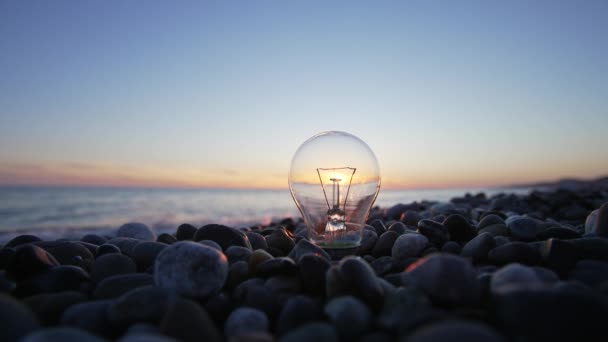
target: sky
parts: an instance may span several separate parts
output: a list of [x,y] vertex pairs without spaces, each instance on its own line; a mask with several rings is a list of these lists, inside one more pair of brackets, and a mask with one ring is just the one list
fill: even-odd
[[480,187],[558,179],[564,177],[591,178],[608,175],[608,1],[236,1],[57,1],[1,0],[0,5],[0,185],[89,185],[98,186],[286,188],[291,158],[301,143],[319,132],[337,130],[355,134],[369,145],[379,161],[384,188]]

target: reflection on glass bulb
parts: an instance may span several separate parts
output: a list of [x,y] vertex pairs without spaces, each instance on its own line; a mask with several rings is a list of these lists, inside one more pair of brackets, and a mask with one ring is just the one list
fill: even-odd
[[360,244],[361,232],[380,188],[379,167],[375,156],[369,147],[359,138],[344,132],[331,131],[316,135],[301,145],[293,157],[289,177],[289,183],[292,196],[302,215],[308,230],[308,236],[311,241],[328,250],[339,249],[354,249]]

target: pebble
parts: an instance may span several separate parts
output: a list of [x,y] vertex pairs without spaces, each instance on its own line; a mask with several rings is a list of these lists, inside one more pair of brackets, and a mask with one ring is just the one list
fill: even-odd
[[544,242],[541,247],[540,252],[543,263],[545,265],[556,272],[561,275],[565,275],[575,266],[578,256],[576,248],[574,245],[567,241],[551,238]]
[[217,293],[223,287],[228,275],[228,264],[226,256],[222,253],[213,248],[192,242],[186,241],[180,241],[166,248],[160,253],[156,259],[154,270],[154,280],[156,285],[163,288],[174,290],[183,295],[194,297],[205,297]]
[[198,229],[194,226],[190,224],[185,223],[178,226],[176,233],[176,236],[177,240],[193,240],[196,233]]
[[321,256],[308,254],[303,256],[298,263],[299,273],[303,289],[306,293],[323,296],[325,293],[326,273],[330,266],[330,262]]
[[209,342],[222,342],[222,337],[207,311],[197,303],[191,300],[181,298],[172,303],[162,319],[160,325],[160,332],[177,340],[184,342],[195,342],[200,341],[202,337]]
[[116,246],[112,244],[105,243],[97,247],[96,253],[96,257],[99,257],[106,254],[111,254],[116,253],[120,254],[121,250]]
[[142,223],[133,222],[131,223],[127,223],[121,226],[118,230],[116,234],[117,237],[121,237],[132,238],[139,240],[150,241],[156,241],[156,234],[146,225]]
[[125,255],[113,253],[113,254],[102,255],[94,261],[91,272],[92,280],[97,283],[109,277],[121,274],[137,273],[137,266],[133,260]]
[[[378,236],[375,230],[376,229],[363,229],[362,232],[362,236],[360,245],[357,254],[361,255],[369,253],[373,248],[376,243]],[[366,226],[369,227],[371,226]]]
[[128,334],[124,336],[117,340],[117,342],[178,342],[178,341],[169,337],[162,335],[154,333],[139,333],[135,334]]
[[544,283],[533,268],[516,263],[513,263],[503,267],[492,274],[492,277],[490,283],[490,292],[496,295],[500,295],[514,291],[525,289],[529,290],[532,289],[541,289],[544,287]]
[[96,285],[93,294],[93,298],[98,299],[110,299],[119,297],[130,290],[135,288],[154,284],[153,276],[149,274],[139,273],[133,273],[129,274],[125,274],[112,276],[105,278]]
[[0,341],[16,341],[27,334],[39,328],[40,324],[37,318],[29,308],[12,297],[11,296],[0,293]]
[[221,246],[216,242],[211,240],[202,240],[197,242],[199,243],[199,244],[208,246],[213,248],[221,252],[223,252],[223,250]]
[[391,253],[392,257],[399,260],[404,259],[411,257],[415,257],[419,256],[426,247],[429,241],[423,234],[411,233],[413,234],[405,234],[398,237],[395,241],[392,248]]
[[345,340],[352,340],[365,333],[370,329],[372,314],[365,304],[356,298],[351,296],[340,296],[342,297],[333,298],[325,305],[324,312],[331,322],[336,328],[341,338]]
[[432,298],[442,303],[450,304],[475,305],[479,301],[480,295],[480,291],[475,270],[469,261],[461,257],[448,254],[442,254],[438,253],[422,258],[414,264],[410,265],[406,271],[413,279],[416,286]]
[[84,294],[74,291],[64,291],[66,292],[50,293],[45,293],[25,298],[23,301],[36,315],[44,325],[56,325],[58,324],[62,314],[69,306],[85,301],[87,298]]
[[294,247],[288,255],[291,258],[297,262],[299,262],[302,257],[306,255],[313,254],[318,255],[328,260],[332,260],[329,254],[321,248],[314,244],[306,240],[300,240]]
[[[332,274],[327,273],[326,290],[328,295],[332,294],[345,295],[351,295],[360,299],[374,311],[379,310],[382,305],[384,294],[383,289],[371,266],[360,258],[351,256],[342,259],[337,266],[337,271]],[[330,274],[334,279],[329,280]]]
[[608,283],[608,262],[595,260],[582,260],[577,262],[574,268],[569,272],[568,279],[578,281],[592,288],[597,288],[604,283]]
[[27,335],[21,342],[53,342],[57,341],[68,342],[105,342],[106,340],[79,329],[68,327],[53,327],[50,328],[39,330]]
[[448,216],[442,223],[447,230],[451,240],[459,243],[463,244],[469,241],[476,236],[476,229],[469,224],[465,217],[459,214],[454,214]]
[[104,244],[107,240],[107,239],[99,235],[95,234],[87,234],[81,238],[81,241],[93,244],[99,246]]
[[279,257],[266,260],[258,264],[255,271],[255,275],[262,277],[268,277],[274,275],[291,275],[295,274],[299,270],[293,259],[286,257]]
[[375,245],[372,250],[372,254],[375,258],[382,256],[391,256],[393,246],[395,242],[400,235],[393,231],[387,231],[380,235]]
[[400,218],[401,222],[402,222],[408,226],[411,226],[416,227],[421,218],[417,211],[413,210],[406,210],[402,215]]
[[478,322],[470,321],[446,321],[427,325],[421,328],[416,330],[413,334],[408,337],[407,342],[440,342],[459,341],[482,342],[505,342],[508,340],[496,331],[488,326]]
[[21,245],[29,244],[35,242],[42,241],[40,238],[34,235],[26,234],[22,235],[20,235],[8,241],[4,246],[4,247],[8,247],[15,248]]
[[294,248],[295,244],[294,240],[290,237],[284,229],[276,229],[270,234],[265,237],[269,247],[277,249],[281,251],[283,255],[288,255],[293,248]]
[[573,244],[577,250],[577,254],[579,259],[589,259],[604,260],[608,260],[608,239],[595,237],[583,237],[585,238],[573,239],[568,241]]
[[382,329],[395,332],[401,324],[408,322],[411,324],[417,320],[432,308],[431,302],[424,293],[413,287],[407,287],[399,286],[394,292],[390,292],[386,294],[382,308],[380,313],[376,320],[376,324]]
[[83,285],[89,282],[90,278],[88,273],[81,268],[76,266],[66,265],[59,265],[35,276],[26,279],[17,283],[15,294],[21,297],[50,292],[56,292],[72,290],[78,291],[82,289]]
[[239,284],[247,279],[251,276],[251,272],[250,272],[248,263],[244,261],[238,261],[231,264],[229,268],[228,278],[226,283],[226,287],[231,289],[235,288]]
[[488,261],[496,265],[502,265],[510,263],[520,263],[530,265],[538,264],[541,260],[539,251],[525,242],[511,242],[492,249],[488,254]]
[[88,269],[94,258],[93,254],[86,247],[79,243],[68,241],[43,241],[34,243],[39,247],[43,248],[54,257],[60,264],[78,266]]
[[235,310],[228,316],[224,328],[224,335],[228,338],[251,333],[262,333],[268,331],[269,327],[269,320],[265,313],[256,309],[244,307]]
[[257,249],[256,251],[255,249],[249,259],[249,268],[251,273],[254,274],[256,271],[258,265],[263,262],[267,260],[273,259],[274,257],[263,249]]
[[319,303],[307,296],[301,295],[296,295],[291,297],[286,301],[281,310],[278,318],[276,327],[277,335],[281,336],[290,331],[308,322],[320,319],[322,318],[322,310]]
[[178,241],[173,235],[166,233],[162,233],[157,237],[156,242],[162,243],[168,245],[172,244]]
[[595,226],[593,230],[594,233],[601,237],[608,237],[608,202],[605,202],[598,210],[598,212],[597,217],[595,221]]
[[447,228],[442,224],[428,219],[424,219],[418,222],[418,232],[423,235],[427,237],[430,243],[439,248],[446,242],[450,239],[450,237]]
[[536,237],[543,229],[542,225],[538,224],[538,222],[531,218],[523,217],[519,217],[515,218],[511,217],[507,219],[507,226],[509,229],[511,235],[515,240],[526,241],[533,241]]
[[62,325],[74,327],[102,336],[108,336],[114,334],[114,330],[107,318],[106,312],[112,301],[108,300],[100,300],[96,301],[89,301],[78,303],[67,308],[63,313],[60,320]]
[[380,236],[387,231],[387,229],[384,223],[381,219],[377,219],[373,220],[370,220],[369,222],[369,226],[373,227],[378,237],[379,236]]
[[250,258],[252,254],[252,250],[248,248],[239,246],[230,246],[227,250],[226,248],[225,254],[230,264],[241,261],[247,263],[248,263]]
[[409,231],[412,231],[403,223],[399,221],[393,223],[389,226],[388,231],[393,231],[399,234],[400,235],[404,234]]
[[130,257],[134,254],[132,252],[135,246],[141,242],[142,241],[134,238],[126,237],[117,237],[111,239],[106,242],[107,244],[111,244],[116,246],[120,249],[121,253]]
[[336,328],[330,324],[323,322],[312,322],[303,325],[289,332],[278,340],[280,342],[308,342],[313,341],[336,342],[340,341]]
[[116,327],[124,327],[137,322],[145,322],[156,323],[160,321],[169,306],[170,300],[170,294],[168,290],[154,286],[144,286],[129,291],[113,301],[108,307],[106,312],[108,320]]
[[242,232],[236,229],[217,224],[208,224],[198,229],[194,237],[194,241],[211,240],[219,244],[222,250],[226,250],[229,246],[239,246],[251,249],[251,245],[247,236]]
[[137,244],[133,249],[132,254],[132,258],[135,262],[138,270],[142,272],[148,270],[152,266],[153,266],[157,256],[168,246],[167,244],[158,242],[147,241]]
[[246,234],[250,242],[252,249],[255,250],[261,249],[264,250],[268,248],[268,245],[265,237],[262,235],[256,232],[247,232]]
[[34,245],[27,244],[22,246],[17,247],[14,254],[10,259],[10,264],[7,270],[9,276],[17,280],[21,280],[44,272],[59,265],[59,262],[50,254],[43,249]]
[[481,233],[471,240],[465,244],[462,250],[462,256],[466,257],[470,257],[474,263],[478,263],[487,260],[489,251],[493,249],[496,245],[495,238],[489,233],[485,232]]
[[564,227],[551,227],[543,230],[536,235],[536,240],[546,240],[552,238],[563,239],[563,240],[580,238],[581,234],[578,232],[576,230]]

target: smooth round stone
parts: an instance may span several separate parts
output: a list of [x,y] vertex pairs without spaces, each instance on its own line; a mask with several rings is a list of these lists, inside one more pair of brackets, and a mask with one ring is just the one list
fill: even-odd
[[[338,292],[331,289],[326,290],[328,294],[339,292],[344,295],[352,295],[360,299],[371,308],[378,311],[382,305],[384,294],[383,289],[374,271],[369,264],[358,257],[348,257],[341,260],[338,265],[339,274],[338,279],[339,279]],[[331,286],[328,279],[327,286]]]
[[462,256],[466,257],[470,257],[475,263],[482,262],[487,260],[489,251],[493,249],[496,245],[494,237],[490,233],[484,232],[486,233],[481,233],[471,240],[465,244],[462,250]]
[[489,233],[496,237],[501,236],[506,237],[510,236],[510,230],[505,224],[501,223],[499,224],[494,224],[486,226],[485,227],[478,230],[478,234],[483,233]]
[[303,256],[298,263],[299,273],[302,284],[303,290],[307,293],[318,295],[325,295],[326,272],[330,267],[330,262],[321,256],[308,254]]
[[68,342],[105,342],[106,340],[79,329],[68,327],[53,327],[50,328],[39,330],[27,335],[21,342],[53,342],[57,341]]
[[370,330],[372,314],[365,304],[364,304],[359,300],[351,296],[341,296],[331,300],[325,305],[324,312],[332,323],[337,329],[338,333],[342,339],[348,340],[352,340]]
[[247,232],[246,234],[249,240],[253,250],[262,249],[264,250],[268,248],[268,245],[265,237],[262,235],[256,232]]
[[578,256],[577,251],[575,246],[567,241],[560,240],[551,238],[545,241],[540,249],[540,253],[544,264],[559,274],[564,275],[575,266]]
[[436,203],[430,207],[431,214],[434,216],[440,215],[444,215],[449,214],[456,211],[456,207],[451,203]]
[[125,255],[113,253],[113,254],[102,255],[96,259],[93,263],[91,272],[92,280],[97,283],[106,278],[117,275],[133,273],[137,272],[137,268],[135,262]]
[[131,223],[127,223],[121,226],[118,230],[116,236],[119,237],[133,238],[135,239],[147,241],[156,241],[156,234],[146,225],[142,223],[133,222]]
[[550,238],[555,238],[564,240],[580,238],[581,234],[578,232],[576,230],[564,227],[551,227],[544,230],[537,234],[536,239],[539,240],[546,240]]
[[543,229],[542,225],[538,224],[536,220],[530,218],[524,217],[519,217],[515,219],[507,219],[507,227],[509,228],[511,235],[515,240],[526,241],[533,241],[536,237]]
[[162,243],[158,242],[146,241],[138,244],[133,248],[132,257],[135,262],[137,266],[138,270],[142,271],[146,270],[153,265],[157,256],[169,245]]
[[[209,315],[216,324],[221,326],[233,309],[234,307],[234,303],[225,293],[221,292],[220,293],[207,299],[204,304],[204,308],[209,314]],[[217,333],[221,335],[221,331]]]
[[157,242],[168,245],[172,244],[178,241],[173,235],[166,233],[162,233],[157,237],[156,242]]
[[111,244],[105,243],[97,247],[96,254],[96,256],[99,257],[106,254],[111,254],[115,253],[120,254],[121,250],[116,246]]
[[599,208],[595,225],[593,232],[597,234],[598,236],[603,237],[608,237],[608,202],[606,203],[605,203]]
[[486,227],[493,225],[499,224],[504,225],[505,223],[502,217],[492,214],[490,214],[483,217],[477,226],[478,231]]
[[130,335],[151,334],[157,334],[161,331],[160,330],[157,326],[149,323],[135,323],[129,327],[125,333],[125,335]]
[[597,288],[604,283],[608,283],[608,262],[595,260],[582,260],[577,262],[575,268],[570,271],[568,277],[569,280],[574,280],[579,281],[584,284],[592,288]]
[[194,301],[180,298],[172,304],[162,318],[160,325],[160,332],[177,340],[185,342],[195,342],[200,341],[202,337],[209,342],[222,342],[222,337],[215,324],[206,310]]
[[256,251],[255,249],[249,259],[249,268],[251,273],[254,274],[256,271],[258,265],[263,262],[274,258],[271,254],[262,249],[257,249]]
[[402,271],[397,269],[397,264],[393,258],[389,256],[384,256],[376,259],[370,262],[369,263],[375,273],[379,276],[383,276],[387,274]]
[[242,282],[248,279],[251,275],[248,263],[244,261],[238,261],[230,264],[229,270],[228,279],[226,283],[227,288],[231,289],[236,287]]
[[301,286],[300,279],[296,276],[290,276],[281,275],[277,276],[274,276],[267,279],[264,284],[264,287],[270,290],[274,294],[281,298],[278,298],[280,302],[283,302],[285,298],[298,293],[301,292]]
[[367,254],[371,252],[378,238],[378,236],[375,230],[369,229],[363,229],[362,232],[362,237],[360,245],[358,250],[358,254],[363,255],[363,254]]
[[235,310],[230,314],[226,321],[224,328],[224,335],[228,338],[246,334],[266,332],[269,328],[269,320],[265,313],[256,309],[244,307]]
[[387,229],[384,223],[381,219],[375,219],[369,221],[369,226],[373,227],[377,235],[379,236],[386,232],[388,230]]
[[241,261],[248,263],[250,258],[252,254],[252,250],[251,249],[239,246],[232,246],[227,249],[226,248],[225,254],[228,259],[229,263],[232,264],[236,262]]
[[193,240],[196,233],[198,229],[194,226],[190,224],[185,223],[178,226],[176,233],[176,236],[177,240]]
[[288,235],[284,229],[277,229],[265,237],[268,244],[268,246],[279,250],[284,254],[282,255],[288,255],[294,247],[295,243],[293,239]]
[[424,219],[418,222],[418,232],[423,235],[426,236],[430,243],[439,248],[446,242],[450,239],[448,231],[444,225],[438,222],[432,220]]
[[79,266],[88,269],[94,258],[93,254],[85,247],[80,243],[68,241],[43,241],[35,243],[37,246],[42,248],[55,257],[58,262],[63,265],[68,265]]
[[211,295],[220,291],[226,281],[228,274],[228,261],[224,254],[213,248],[196,243],[187,241],[180,241],[166,248],[160,253],[156,259],[154,270],[154,279],[157,286],[174,290],[183,295],[195,297],[205,297]]
[[27,234],[23,234],[25,235],[20,235],[12,239],[5,244],[4,247],[8,247],[15,248],[18,246],[33,243],[35,242],[42,241],[39,237],[33,235]]
[[41,294],[25,298],[23,301],[36,315],[44,325],[57,325],[62,314],[69,306],[85,301],[88,298],[80,292],[72,291],[64,291],[66,292],[50,293]]
[[160,334],[154,333],[137,333],[135,334],[128,334],[124,336],[117,340],[117,342],[179,342],[174,339]]
[[587,259],[608,260],[608,239],[604,238],[594,237],[586,237],[582,238],[569,240],[576,248],[579,259]]
[[116,246],[120,249],[121,253],[126,255],[130,257],[133,255],[133,250],[135,246],[141,242],[142,241],[134,238],[124,237],[117,237],[111,239],[106,242],[107,244],[111,244]]
[[0,270],[6,270],[10,268],[12,264],[13,259],[16,253],[16,249],[11,247],[4,247],[0,248]]
[[432,324],[425,325],[421,328],[416,330],[413,334],[408,337],[407,342],[440,342],[459,341],[482,342],[505,342],[508,340],[490,327],[480,323],[471,321],[446,321]]
[[223,252],[223,250],[221,246],[216,242],[211,240],[200,240],[202,241],[198,241],[198,243],[204,245],[214,248],[219,251],[222,252]]
[[386,294],[381,312],[376,321],[377,326],[384,330],[392,331],[396,331],[400,324],[406,323],[408,321],[415,321],[419,319],[421,315],[431,309],[432,304],[425,294],[413,287],[405,287],[401,286],[392,292],[390,291]]
[[306,240],[300,240],[291,251],[288,256],[297,262],[305,255],[313,254],[318,255],[328,260],[332,260],[330,256],[326,251],[310,242]]
[[399,203],[389,208],[385,211],[385,215],[388,221],[389,220],[399,220],[404,213],[405,213],[408,208],[408,206],[404,204]]
[[480,296],[480,291],[475,270],[469,261],[461,257],[448,254],[432,254],[421,259],[417,262],[409,267],[406,271],[412,278],[416,286],[427,294],[432,298],[442,303],[472,305],[478,303]]
[[505,236],[494,236],[494,239],[497,247],[500,246],[507,244],[511,242],[510,238]]
[[111,335],[113,333],[113,329],[106,317],[106,313],[107,309],[112,302],[109,300],[102,300],[98,301],[90,301],[78,303],[67,308],[63,313],[60,320],[62,325],[64,325],[79,328],[101,336]]
[[8,294],[15,290],[16,285],[13,281],[8,278],[6,274],[6,271],[2,270],[0,270],[0,293],[6,293]]
[[66,291],[71,290],[78,291],[82,289],[82,286],[90,281],[88,273],[81,268],[76,266],[66,265],[61,265],[52,268],[42,273],[27,279],[18,283],[18,287],[16,289],[16,295],[21,296],[28,296],[42,293]]
[[278,257],[261,262],[257,265],[255,275],[262,277],[267,277],[275,275],[290,275],[294,274],[299,270],[293,259],[286,257]]
[[279,315],[276,327],[277,335],[281,336],[306,323],[312,321],[322,318],[322,310],[318,302],[315,301],[309,297],[301,295],[295,295],[287,300],[283,306]]
[[398,237],[395,241],[393,245],[391,254],[393,258],[398,260],[419,256],[426,247],[429,242],[427,238],[423,235],[415,233],[416,234],[405,234]]
[[125,293],[135,288],[154,284],[154,280],[151,274],[137,273],[117,275],[105,278],[97,284],[93,293],[93,298],[98,299],[110,299],[119,297]]
[[413,210],[406,210],[402,215],[399,220],[408,226],[411,226],[416,227],[421,218],[417,211]]
[[400,235],[393,231],[388,231],[380,235],[372,251],[372,255],[376,258],[382,256],[391,256],[393,246],[395,242]]
[[587,215],[585,222],[585,233],[589,234],[590,233],[596,233],[596,227],[597,217],[599,213],[599,209],[596,209]]
[[329,324],[324,322],[312,322],[303,325],[287,333],[278,340],[280,342],[308,342],[313,341],[336,342],[340,341],[336,328]]
[[222,250],[226,250],[229,246],[239,246],[248,248],[252,247],[246,234],[236,229],[221,225],[215,224],[208,224],[198,229],[194,237],[194,241],[211,240],[217,243],[221,246]]
[[81,241],[93,244],[99,246],[104,244],[107,240],[107,239],[99,235],[93,234],[87,234],[81,238]]
[[389,226],[388,231],[393,231],[399,234],[400,235],[404,234],[409,231],[411,231],[405,224],[399,221],[393,223]]
[[14,254],[11,259],[11,263],[7,270],[8,275],[17,280],[21,280],[46,271],[59,265],[59,263],[53,256],[43,249],[34,245],[27,244],[22,246],[17,247]]
[[581,339],[582,334],[592,340],[601,341],[605,340],[605,319],[608,314],[608,307],[605,298],[590,291],[557,291],[519,290],[494,298],[493,303],[495,321],[498,329],[509,335],[511,341],[576,341]]
[[503,267],[492,274],[492,277],[490,283],[490,289],[493,294],[500,295],[513,291],[516,291],[524,289],[542,289],[545,285],[533,268],[516,263],[513,263]]
[[462,246],[458,243],[454,241],[448,241],[442,246],[441,251],[443,253],[448,253],[456,255],[460,255],[460,254],[462,250]]
[[169,306],[170,300],[170,293],[165,289],[154,286],[147,286],[134,289],[124,294],[112,302],[107,309],[107,317],[113,326],[120,327],[127,326],[134,323],[141,322],[148,322],[152,323],[159,322]]
[[0,293],[0,341],[16,341],[27,334],[39,328],[40,325],[37,318],[29,308],[12,297],[11,296]]
[[540,261],[540,254],[538,250],[526,243],[522,242],[512,242],[499,246],[491,250],[488,254],[488,261],[496,265],[502,265],[510,263],[520,263],[530,265],[538,264]]
[[471,226],[464,216],[458,214],[454,214],[448,216],[442,223],[446,228],[449,234],[451,240],[462,244],[467,242],[476,236],[476,232],[475,228]]

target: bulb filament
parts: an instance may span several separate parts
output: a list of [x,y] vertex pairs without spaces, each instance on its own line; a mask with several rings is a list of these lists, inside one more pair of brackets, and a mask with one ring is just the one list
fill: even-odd
[[[337,232],[346,230],[346,222],[345,218],[346,202],[352,181],[352,178],[357,168],[345,167],[347,168],[338,168],[326,169],[318,168],[317,170],[328,208],[327,215],[327,221],[325,231],[327,233]],[[334,176],[328,179],[332,182],[332,194],[331,203],[327,196],[325,189],[325,185],[323,181],[323,177],[321,175],[321,171],[338,171],[336,170],[345,171],[350,171],[350,175],[346,194],[343,200],[343,207],[340,206],[341,201],[340,196],[340,184],[343,179],[337,176]]]

